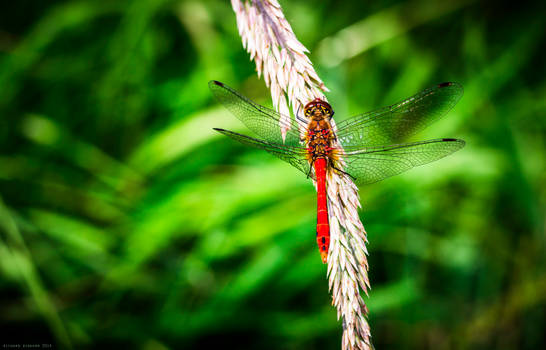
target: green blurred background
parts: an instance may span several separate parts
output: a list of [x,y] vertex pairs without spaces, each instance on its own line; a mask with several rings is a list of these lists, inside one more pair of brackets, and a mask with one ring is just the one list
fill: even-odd
[[[224,82],[263,104],[270,105],[269,93],[242,47],[229,1],[36,1],[3,2],[0,14],[0,339],[2,343],[48,343],[57,348],[207,349],[216,347],[246,349],[339,349],[342,327],[330,302],[325,271],[315,245],[316,196],[313,186],[301,173],[266,153],[244,147],[210,130],[215,126],[244,132],[240,123],[213,100],[206,83],[213,78]],[[545,10],[541,2],[451,0],[447,1],[314,1],[281,1],[286,15],[299,39],[311,50],[310,58],[331,92],[327,95],[339,118],[387,105],[442,81],[459,81],[465,88],[465,95],[448,116],[415,138],[457,137],[467,140],[467,147],[449,158],[361,189],[361,218],[368,231],[371,292],[367,301],[374,344],[379,349],[537,349],[546,347],[546,275],[545,271],[546,151]]]

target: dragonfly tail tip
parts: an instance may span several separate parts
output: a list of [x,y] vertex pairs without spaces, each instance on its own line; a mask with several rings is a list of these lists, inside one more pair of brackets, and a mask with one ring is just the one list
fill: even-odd
[[328,254],[325,252],[320,252],[321,256],[321,259],[324,265],[325,264],[327,263]]

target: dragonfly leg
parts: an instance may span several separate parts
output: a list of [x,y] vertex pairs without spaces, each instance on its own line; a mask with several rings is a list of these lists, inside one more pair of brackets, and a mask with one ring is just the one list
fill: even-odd
[[307,175],[307,178],[310,178],[311,177],[311,173],[313,169],[313,166],[315,161],[314,158],[311,162],[309,171]]
[[353,181],[357,179],[356,178],[350,174],[336,167],[335,166],[333,162],[333,161],[330,160],[330,167],[335,170],[341,173],[350,177]]

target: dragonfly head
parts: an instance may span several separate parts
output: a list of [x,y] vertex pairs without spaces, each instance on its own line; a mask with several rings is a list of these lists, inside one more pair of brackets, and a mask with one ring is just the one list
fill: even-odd
[[330,119],[334,114],[332,107],[326,102],[318,98],[317,98],[312,101],[306,104],[304,108],[304,113],[307,118],[311,118],[313,116],[325,118]]

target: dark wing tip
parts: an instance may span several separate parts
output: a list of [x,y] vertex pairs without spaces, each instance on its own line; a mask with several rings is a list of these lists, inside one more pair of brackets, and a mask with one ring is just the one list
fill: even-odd
[[460,83],[456,82],[444,82],[436,85],[439,88],[445,88],[449,87],[461,90],[461,94],[463,91],[463,87]]
[[224,84],[221,82],[215,80],[211,80],[209,83],[209,85],[213,85],[212,84],[222,87],[224,87]]
[[456,82],[444,82],[437,85],[440,88],[446,87],[453,86],[457,87],[462,88],[462,85],[460,83]]
[[213,130],[220,132],[225,132],[226,130],[225,129],[217,128],[213,128]]
[[444,138],[440,141],[445,142],[452,142],[456,144],[458,144],[458,149],[459,149],[463,148],[466,144],[466,142],[464,140],[452,138]]

